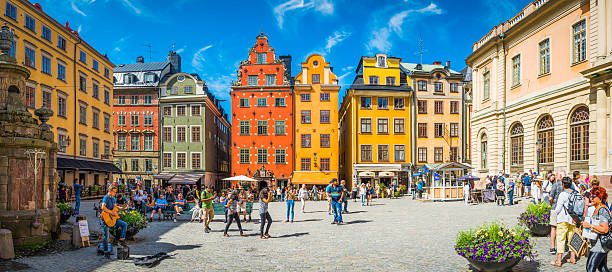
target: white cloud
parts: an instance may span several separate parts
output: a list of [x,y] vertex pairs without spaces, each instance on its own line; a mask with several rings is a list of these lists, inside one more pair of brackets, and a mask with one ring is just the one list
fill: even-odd
[[338,77],[338,80],[341,81],[346,77],[351,74],[353,73],[351,72],[346,72],[346,73]]
[[278,5],[273,8],[273,12],[277,20],[279,28],[282,29],[284,25],[284,18],[285,14],[289,11],[296,10],[306,10],[313,9],[321,14],[330,15],[334,13],[334,5],[333,0],[307,0],[309,1],[301,0],[289,0]]
[[205,60],[206,60],[204,56],[204,52],[214,46],[211,44],[209,45],[208,45],[199,49],[194,55],[192,61],[192,66],[197,70],[202,71],[203,69],[204,64]]
[[180,53],[184,52],[184,48],[179,48],[181,49],[176,50],[176,53],[180,54]]
[[204,79],[206,82],[207,86],[212,93],[219,99],[225,99],[230,100],[230,89],[231,81],[236,78],[232,75],[224,74],[226,75],[221,75],[210,77],[208,77],[208,80]]
[[87,16],[86,14],[77,7],[74,1],[75,0],[71,1],[71,7],[74,11],[83,16]]
[[370,40],[367,45],[368,50],[372,51],[372,50],[376,49],[379,51],[384,52],[388,52],[391,48],[391,44],[389,40],[390,34],[390,32],[388,28],[380,28],[382,29],[375,30],[372,34]]
[[341,72],[351,71],[356,67],[352,66],[349,66],[341,68]]
[[332,1],[330,0],[317,0],[319,1],[315,1],[315,9],[321,13],[330,15],[334,13],[334,5]]
[[426,7],[419,10],[417,10],[417,12],[422,13],[433,13],[439,15],[443,13],[443,10],[439,8],[438,7],[435,3],[430,3],[430,5]]
[[82,29],[82,25],[79,25],[77,29],[77,32],[80,33]]
[[142,13],[141,9],[137,7],[129,0],[123,0],[123,4],[127,7],[131,9],[135,14],[140,15]]
[[332,35],[327,38],[325,49],[328,52],[336,45],[338,44],[350,36],[351,34],[350,32],[337,30]]

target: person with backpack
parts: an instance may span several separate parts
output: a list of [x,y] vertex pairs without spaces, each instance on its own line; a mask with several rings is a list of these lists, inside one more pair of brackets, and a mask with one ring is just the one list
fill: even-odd
[[588,215],[582,223],[583,227],[597,234],[597,238],[591,241],[591,247],[587,258],[586,269],[587,272],[604,271],[609,271],[607,267],[607,255],[609,250],[606,246],[602,244],[602,237],[608,235],[611,218],[610,210],[604,205],[604,202],[608,196],[605,188],[601,187],[598,187],[591,190],[589,198],[592,205],[589,209]]
[[[562,266],[562,260],[565,250],[565,245],[574,229],[574,220],[570,214],[571,206],[570,199],[573,193],[571,188],[573,183],[569,177],[564,177],[562,181],[563,190],[559,195],[554,211],[557,215],[556,245],[557,251],[557,257],[555,261],[550,264],[560,267]],[[570,251],[570,259],[567,261],[574,264],[576,263],[576,255],[574,251]]]
[[549,223],[551,227],[550,238],[550,254],[556,254],[556,241],[557,219],[557,213],[553,210],[556,206],[559,194],[563,191],[561,180],[562,177],[559,173],[556,177],[551,173],[552,180],[554,177],[555,181],[552,186],[549,201],[551,205],[551,210]]
[[[527,198],[531,196],[531,191],[532,175],[526,175],[523,177],[523,181],[525,188],[525,197],[527,197]],[[535,178],[535,175],[533,175],[533,178]]]

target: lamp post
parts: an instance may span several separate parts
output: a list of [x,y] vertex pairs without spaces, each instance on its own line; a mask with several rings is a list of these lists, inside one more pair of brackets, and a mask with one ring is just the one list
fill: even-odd
[[540,174],[540,155],[542,148],[542,142],[541,140],[537,140],[536,142],[537,156],[537,172],[539,176]]

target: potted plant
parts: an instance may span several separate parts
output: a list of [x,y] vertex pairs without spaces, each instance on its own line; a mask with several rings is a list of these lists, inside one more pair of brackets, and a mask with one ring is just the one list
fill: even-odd
[[[121,220],[127,223],[126,239],[132,240],[134,236],[142,229],[146,228],[147,224],[146,216],[141,214],[137,211],[133,210],[134,211],[119,211],[120,220]],[[110,233],[116,238],[120,237],[120,228],[116,225],[110,229]]]
[[528,257],[533,261],[534,255],[533,244],[530,242],[528,230],[522,226],[518,225],[512,230],[500,224],[494,222],[489,224],[484,224],[475,230],[471,229],[458,232],[455,248],[456,252],[461,256],[467,259],[470,264],[479,271],[506,271],[510,270],[524,258]]
[[75,209],[70,206],[69,204],[63,203],[56,203],[56,205],[60,210],[60,224],[66,223],[68,219],[72,216],[76,214],[76,213]]
[[384,198],[385,198],[385,195],[387,187],[384,183],[379,183],[379,187],[381,192],[381,197]]
[[534,235],[539,236],[547,236],[550,232],[550,217],[551,207],[548,202],[543,202],[538,204],[530,203],[527,207],[525,212],[521,213],[518,219],[519,223],[527,227]]

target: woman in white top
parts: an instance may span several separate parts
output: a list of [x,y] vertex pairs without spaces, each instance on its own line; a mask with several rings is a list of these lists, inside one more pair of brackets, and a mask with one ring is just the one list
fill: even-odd
[[304,214],[305,211],[305,201],[308,195],[308,191],[305,184],[304,183],[300,189],[298,194],[301,201],[301,209]]
[[365,206],[366,197],[367,189],[364,183],[363,182],[360,186],[359,192],[362,204],[362,206]]
[[[554,212],[556,212],[557,216],[556,238],[557,258],[555,261],[550,264],[561,267],[562,261],[565,249],[565,243],[574,229],[574,223],[572,218],[567,211],[569,208],[569,198],[571,191],[572,182],[569,177],[565,177],[561,180],[564,191],[559,194]],[[575,264],[576,260],[575,252],[570,250],[570,258],[567,262]]]
[[541,198],[541,190],[540,185],[541,187],[541,181],[539,180],[535,181],[533,181],[531,185],[531,191],[534,198],[534,202],[537,204],[540,202]]
[[550,197],[550,192],[551,194],[552,187],[555,181],[555,176],[551,174],[547,178],[543,183],[542,186],[542,200],[548,202]]

